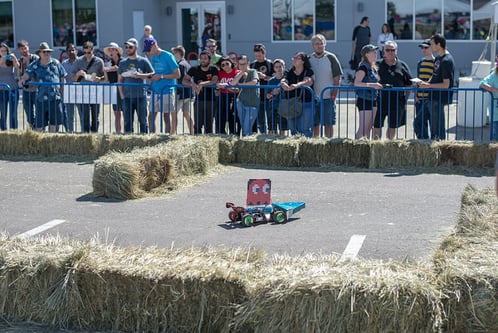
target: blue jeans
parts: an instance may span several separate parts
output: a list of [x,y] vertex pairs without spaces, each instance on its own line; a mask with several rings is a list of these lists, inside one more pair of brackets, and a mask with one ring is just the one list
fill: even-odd
[[492,122],[490,128],[491,126],[491,141],[498,141],[498,120]]
[[27,121],[32,128],[35,128],[35,115],[36,95],[36,91],[27,91],[23,90],[23,109],[25,113],[27,120]]
[[[63,111],[63,123],[66,130],[66,132],[70,132],[70,133],[74,132],[74,122],[75,108],[75,104],[71,103],[66,103],[62,105]],[[81,128],[83,128],[83,124],[80,117]]]
[[12,90],[0,90],[0,130],[7,130],[7,113],[9,113],[9,129],[17,129],[18,127],[17,107],[18,103],[18,92],[17,88]]
[[444,104],[441,103],[438,98],[435,98],[431,100],[424,101],[423,108],[422,119],[428,119],[430,128],[431,135],[430,136],[431,140],[445,140],[446,138],[445,118],[444,109]]
[[426,104],[430,102],[429,100],[421,100],[415,103],[415,107],[416,111],[415,116],[413,123],[414,131],[418,139],[429,139],[429,126],[428,128],[429,119],[425,113],[424,109]]
[[246,106],[240,101],[237,101],[237,113],[241,123],[242,131],[242,136],[250,135],[253,133],[252,129],[256,119],[258,116],[258,107]]
[[300,133],[307,137],[313,137],[313,127],[314,119],[313,106],[313,102],[307,102],[302,104],[303,110],[302,114],[298,117],[291,119],[287,119],[287,123],[292,135]]
[[126,97],[122,100],[123,111],[124,125],[124,133],[132,133],[133,131],[134,116],[136,111],[138,120],[140,127],[140,133],[145,134],[148,132],[147,119],[147,101],[145,97],[130,98]]

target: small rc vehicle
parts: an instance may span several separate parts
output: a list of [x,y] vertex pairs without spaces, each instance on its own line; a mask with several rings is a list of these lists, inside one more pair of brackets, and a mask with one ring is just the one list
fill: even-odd
[[269,223],[267,222],[283,223],[287,222],[292,215],[305,208],[305,202],[285,202],[279,203],[275,202],[271,202],[271,179],[249,179],[246,206],[237,206],[230,202],[226,202],[226,208],[232,208],[228,215],[230,222],[239,222],[244,225],[249,227],[256,223]]

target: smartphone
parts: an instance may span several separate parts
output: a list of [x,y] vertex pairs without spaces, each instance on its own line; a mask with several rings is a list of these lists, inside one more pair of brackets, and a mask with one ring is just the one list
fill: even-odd
[[5,56],[6,60],[7,61],[12,61],[12,55],[10,54],[8,54]]

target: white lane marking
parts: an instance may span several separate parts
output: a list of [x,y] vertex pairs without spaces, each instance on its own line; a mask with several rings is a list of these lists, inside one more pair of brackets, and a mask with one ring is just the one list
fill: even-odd
[[55,219],[28,231],[18,235],[13,238],[27,238],[35,235],[54,227],[67,221],[63,220]]
[[366,235],[352,235],[350,239],[340,259],[340,261],[350,260],[354,260],[357,256],[359,252],[366,237]]

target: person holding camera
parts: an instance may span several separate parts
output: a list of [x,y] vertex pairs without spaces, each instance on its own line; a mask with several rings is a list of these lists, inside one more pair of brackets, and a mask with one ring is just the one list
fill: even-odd
[[8,45],[2,42],[0,45],[0,130],[7,130],[7,113],[9,108],[9,116],[10,120],[9,127],[11,129],[17,129],[18,127],[17,107],[18,103],[18,97],[17,80],[15,70],[19,68],[19,62],[15,55],[11,51]]
[[[19,88],[22,89],[22,99],[23,109],[25,113],[28,122],[32,129],[36,128],[35,127],[35,116],[36,94],[37,89],[36,85],[30,85],[28,80],[25,84],[21,84],[21,80],[19,80]],[[26,70],[30,64],[39,59],[38,55],[30,53],[29,44],[26,40],[21,40],[17,43],[17,47],[21,57],[19,60],[19,76],[20,78],[25,74]]]

